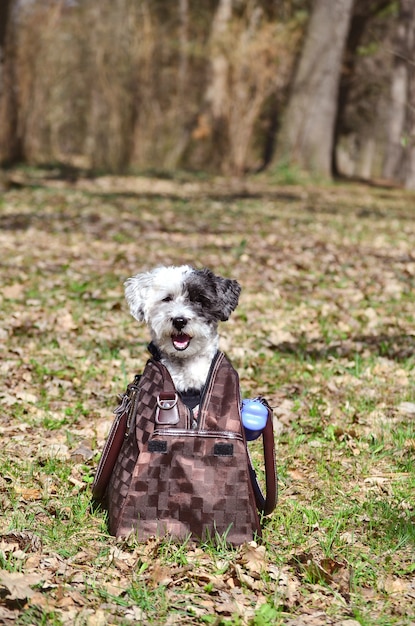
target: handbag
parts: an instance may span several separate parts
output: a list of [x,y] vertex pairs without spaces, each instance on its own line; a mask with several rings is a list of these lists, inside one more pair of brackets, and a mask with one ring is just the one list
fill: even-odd
[[142,375],[136,377],[126,390],[115,412],[116,416],[105,445],[98,467],[92,489],[94,498],[104,503],[109,513],[109,527],[111,534],[121,537],[134,532],[139,540],[168,534],[177,539],[183,539],[188,536],[203,540],[216,534],[224,534],[229,542],[237,545],[261,535],[260,515],[268,515],[274,510],[277,499],[277,483],[272,416],[272,409],[267,404],[268,416],[262,435],[265,472],[265,496],[260,487],[249,454],[241,418],[241,406],[238,374],[222,351],[218,352],[212,364],[201,398],[197,414],[186,406],[175,388],[169,372],[161,362],[153,358],[148,361]]

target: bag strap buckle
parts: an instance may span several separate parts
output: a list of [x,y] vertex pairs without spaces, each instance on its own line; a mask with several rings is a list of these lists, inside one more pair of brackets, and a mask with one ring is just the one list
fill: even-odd
[[157,407],[155,417],[156,424],[163,425],[174,425],[178,423],[180,418],[177,404],[178,398],[177,393],[161,392],[157,398]]
[[164,409],[170,409],[177,405],[178,397],[177,393],[172,394],[170,393],[163,392],[158,395],[157,400],[157,404],[159,408]]

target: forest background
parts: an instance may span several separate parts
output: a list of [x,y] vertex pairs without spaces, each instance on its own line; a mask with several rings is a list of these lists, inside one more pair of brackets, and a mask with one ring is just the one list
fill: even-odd
[[369,179],[384,179],[415,189],[415,9],[412,0],[218,0],[202,2],[153,0],[30,0],[4,0],[0,5],[0,43],[2,54],[0,81],[0,158],[3,163],[60,164],[83,171],[130,173],[182,169],[236,175],[265,170],[281,175],[297,168],[325,178],[336,175]]
[[[414,0],[361,0],[0,0],[0,405],[0,623],[9,626],[94,626],[138,624],[158,626],[411,626],[415,625],[415,314]],[[221,536],[200,545],[156,539],[143,544],[109,537],[105,511],[91,505],[91,485],[119,395],[147,360],[148,331],[129,317],[123,294],[124,279],[147,266],[186,264],[209,267],[240,282],[243,288],[237,310],[220,330],[220,344],[238,371],[243,397],[265,396],[273,407],[279,490],[278,507],[264,522],[263,540],[232,549]],[[263,483],[261,443],[250,443],[251,458]]]

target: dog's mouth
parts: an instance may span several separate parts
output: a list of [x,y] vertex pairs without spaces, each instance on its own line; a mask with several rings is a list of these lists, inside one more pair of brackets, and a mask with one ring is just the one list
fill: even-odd
[[185,333],[180,333],[172,335],[172,341],[174,348],[178,351],[183,351],[187,349],[191,341],[192,337]]

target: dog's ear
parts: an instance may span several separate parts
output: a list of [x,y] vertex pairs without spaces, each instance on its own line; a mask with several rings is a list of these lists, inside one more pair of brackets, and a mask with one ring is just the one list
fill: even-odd
[[151,271],[144,273],[138,274],[126,280],[124,284],[127,303],[128,303],[131,315],[140,322],[145,321],[145,313],[144,306],[148,296],[148,293],[153,284],[154,277]]
[[224,321],[228,320],[232,312],[236,309],[241,291],[241,287],[236,280],[228,279],[214,275],[213,274],[218,298],[217,306],[219,314],[218,318],[220,321]]

